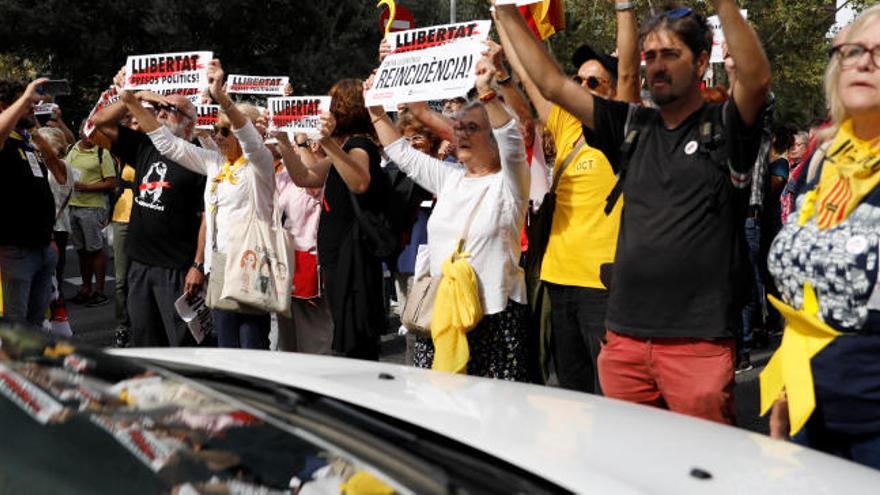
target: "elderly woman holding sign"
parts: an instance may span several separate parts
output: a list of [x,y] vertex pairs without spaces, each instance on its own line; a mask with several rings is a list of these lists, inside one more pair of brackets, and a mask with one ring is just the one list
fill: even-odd
[[390,256],[387,243],[372,241],[388,241],[393,234],[383,220],[388,218],[390,182],[380,166],[381,156],[378,148],[372,140],[372,128],[362,95],[363,80],[345,79],[336,83],[329,92],[332,99],[330,111],[322,113],[319,143],[326,157],[319,157],[303,143],[298,146],[299,154],[284,155],[284,163],[294,184],[300,187],[315,188],[324,187],[324,207],[319,224],[317,252],[323,276],[325,293],[330,306],[334,325],[333,346],[334,353],[356,358],[378,360],[379,333],[385,326],[381,261]]
[[[527,301],[524,275],[520,266],[520,232],[524,224],[529,196],[529,173],[523,140],[515,120],[491,88],[496,71],[490,60],[484,57],[477,65],[476,87],[480,101],[467,104],[454,118],[454,130],[458,145],[458,157],[464,165],[463,169],[455,168],[412,147],[396,128],[381,107],[369,108],[375,128],[388,156],[414,181],[437,196],[437,202],[428,224],[430,271],[433,277],[441,277],[430,325],[431,337],[417,336],[415,359],[417,366],[510,380],[526,380]],[[444,300],[444,284],[469,283],[475,293],[466,301],[448,297]],[[470,325],[457,325],[448,313],[462,306],[475,306],[469,314]],[[459,270],[461,260],[467,261],[472,269]]]
[[[197,173],[208,176],[205,193],[206,212],[205,253],[205,273],[209,274],[207,301],[212,310],[215,331],[219,346],[264,349],[269,349],[270,318],[266,308],[248,306],[220,296],[223,291],[230,233],[235,227],[242,228],[253,208],[262,219],[271,219],[273,212],[275,187],[273,158],[254,124],[260,117],[259,111],[252,105],[234,104],[223,89],[224,73],[219,60],[212,60],[209,65],[210,96],[221,106],[223,112],[216,127],[215,137],[219,151],[200,148],[181,138],[175,136],[159,123],[153,115],[142,107],[133,94],[127,93],[123,100],[162,155]],[[251,277],[255,284],[261,276],[259,260],[255,254]],[[243,260],[249,269],[251,264]]]

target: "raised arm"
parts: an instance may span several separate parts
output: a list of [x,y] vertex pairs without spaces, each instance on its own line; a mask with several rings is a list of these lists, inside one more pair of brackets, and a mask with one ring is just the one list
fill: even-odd
[[39,103],[41,96],[37,91],[39,85],[48,80],[47,78],[40,78],[28,84],[20,97],[8,107],[0,113],[0,149],[2,149],[10,134],[20,119],[29,112],[33,113],[33,108],[35,104]]
[[514,5],[496,6],[496,15],[499,24],[503,26],[527,74],[535,84],[544,98],[560,106],[576,117],[589,128],[593,128],[593,98],[591,94],[564,74],[560,66],[534,36]]
[[363,149],[355,148],[347,152],[343,149],[333,136],[337,121],[331,112],[323,112],[321,116],[321,137],[319,142],[330,161],[341,177],[350,191],[356,194],[361,194],[367,191],[370,183],[369,156]]
[[435,111],[428,106],[427,102],[414,102],[406,104],[413,116],[440,138],[449,142],[456,143],[456,139],[454,134],[452,120],[440,113]]
[[515,83],[504,65],[505,52],[500,44],[488,40],[488,56],[492,60],[495,70],[495,81],[504,99],[505,104],[513,111],[521,125],[520,128],[523,133],[523,139],[527,148],[533,144],[535,135],[534,119],[527,100]]
[[[118,135],[118,124],[124,117],[127,111],[126,104],[120,99],[120,100],[104,108],[93,117],[96,132],[101,134],[111,146],[116,142]],[[114,77],[113,81],[117,89],[121,93],[124,86],[125,76],[125,67],[122,67]]]
[[201,148],[175,135],[167,128],[163,126],[151,112],[143,107],[142,101],[158,104],[167,104],[163,97],[146,91],[142,91],[136,94],[129,91],[121,91],[120,100],[137,120],[141,129],[145,132],[159,152],[167,158],[201,175],[208,175],[208,163],[222,161],[222,156],[217,152]]
[[549,118],[553,104],[545,98],[526,72],[520,61],[517,53],[511,44],[503,24],[496,22],[495,26],[498,32],[500,41],[506,57],[514,73],[520,80],[532,104],[536,109],[539,121],[543,124],[546,124]]
[[769,62],[758,37],[753,29],[742,16],[734,0],[713,0],[713,4],[723,29],[729,52],[736,67],[737,82],[733,88],[733,97],[739,114],[744,123],[749,126],[754,124],[766,102],[771,78]]
[[[282,161],[292,181],[296,186],[306,188],[323,188],[330,166],[329,160],[318,160],[309,149],[303,136],[302,144],[297,144],[296,151],[292,146],[287,134],[283,131],[275,134],[282,157]],[[306,166],[305,160],[310,160],[310,164]]]
[[634,2],[627,0],[616,0],[617,40],[618,64],[617,93],[617,99],[626,102],[639,104],[641,100],[640,67],[641,59],[640,54],[637,23]]

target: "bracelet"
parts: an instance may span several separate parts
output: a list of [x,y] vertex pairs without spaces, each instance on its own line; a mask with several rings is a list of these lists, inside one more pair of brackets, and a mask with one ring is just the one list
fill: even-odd
[[636,3],[633,1],[627,1],[629,2],[619,3],[615,3],[615,10],[619,12],[627,11],[632,10],[636,8]]
[[487,103],[496,98],[497,94],[494,90],[490,90],[480,95],[479,96],[479,100],[483,103]]
[[310,146],[308,140],[307,140],[300,142],[296,142],[296,144],[298,147],[307,148]]
[[194,268],[198,270],[200,272],[204,274],[204,265],[203,263],[195,262],[192,264],[192,268]]
[[378,122],[384,118],[384,116],[379,116],[371,121],[374,125]]
[[508,83],[512,80],[512,74],[508,73],[507,77],[496,79],[496,83],[500,85],[504,85]]

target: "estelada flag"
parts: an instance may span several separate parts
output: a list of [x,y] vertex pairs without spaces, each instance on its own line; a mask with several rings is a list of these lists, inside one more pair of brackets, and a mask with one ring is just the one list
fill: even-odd
[[519,9],[531,29],[539,39],[543,40],[548,38],[554,34],[565,29],[564,0],[541,0],[541,1],[530,5],[520,6]]

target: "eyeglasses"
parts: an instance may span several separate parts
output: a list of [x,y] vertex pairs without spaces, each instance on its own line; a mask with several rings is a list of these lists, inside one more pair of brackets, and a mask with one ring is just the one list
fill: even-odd
[[413,134],[415,135],[405,136],[404,135],[404,139],[408,142],[423,142],[429,139],[425,136],[421,134]]
[[844,43],[833,47],[830,51],[831,56],[838,55],[842,69],[850,69],[858,64],[866,53],[870,54],[870,58],[876,68],[880,69],[880,45],[869,48],[860,43]]
[[461,134],[470,135],[480,131],[482,126],[472,122],[466,122],[456,121],[453,126],[454,131]]
[[608,83],[608,80],[594,76],[587,76],[586,80],[576,74],[572,79],[578,84],[583,86],[585,81],[588,88],[592,90],[596,90],[600,85]]
[[220,126],[218,125],[214,127],[215,133],[216,134],[214,135],[219,134],[223,137],[229,137],[231,131],[229,126]]

